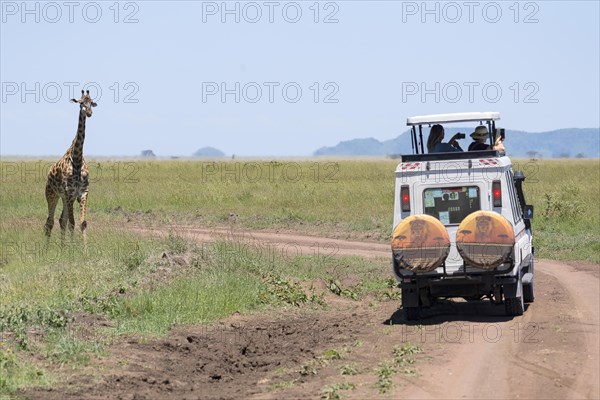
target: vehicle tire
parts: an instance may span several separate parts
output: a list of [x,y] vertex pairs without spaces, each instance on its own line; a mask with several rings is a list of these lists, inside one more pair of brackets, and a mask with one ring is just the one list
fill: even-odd
[[523,315],[524,311],[524,304],[522,295],[514,298],[505,298],[505,311],[507,316],[519,316]]
[[403,309],[405,320],[410,321],[418,320],[420,316],[420,307],[404,307]]
[[525,303],[533,303],[535,298],[534,293],[534,283],[533,281],[528,285],[524,285],[523,288],[523,299]]
[[[534,293],[534,278],[532,278],[530,284],[526,285],[523,286],[523,294],[524,302],[529,303],[533,303],[535,298]],[[534,261],[532,260],[527,272],[534,274]]]

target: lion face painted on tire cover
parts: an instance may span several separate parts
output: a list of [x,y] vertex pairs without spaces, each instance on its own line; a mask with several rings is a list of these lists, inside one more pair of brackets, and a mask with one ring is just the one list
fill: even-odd
[[428,238],[429,234],[426,222],[422,220],[416,219],[410,222],[410,232],[411,236],[410,239],[412,246],[422,246]]
[[481,241],[485,239],[489,239],[493,231],[493,223],[492,219],[488,216],[483,215],[476,218],[476,240]]

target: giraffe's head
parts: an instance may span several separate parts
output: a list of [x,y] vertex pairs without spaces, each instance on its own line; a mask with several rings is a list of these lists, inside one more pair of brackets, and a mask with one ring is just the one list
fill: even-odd
[[81,98],[79,100],[75,99],[70,99],[71,102],[80,104],[80,110],[85,113],[88,118],[92,116],[92,107],[96,107],[98,105],[94,102],[93,102],[89,94],[89,90],[88,89],[85,93],[83,89],[81,92],[82,94]]

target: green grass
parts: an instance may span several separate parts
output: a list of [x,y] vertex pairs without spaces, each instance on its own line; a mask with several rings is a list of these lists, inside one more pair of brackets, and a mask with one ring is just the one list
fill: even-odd
[[375,372],[378,378],[375,386],[382,394],[387,392],[392,388],[393,384],[392,376],[397,372],[393,365],[385,362],[381,362],[376,369]]
[[118,325],[118,332],[157,334],[164,334],[173,324],[206,323],[237,311],[242,312],[261,306],[261,295],[266,289],[265,285],[258,275],[248,270],[243,268],[242,260],[222,263],[214,261],[196,271],[176,279],[168,284],[157,289],[147,289],[130,298],[120,301],[114,311],[114,318]]
[[533,223],[536,252],[539,257],[562,260],[581,260],[600,264],[600,209],[597,204],[600,193],[600,165],[598,160],[556,161],[543,161],[535,163],[521,164],[528,177],[524,183],[527,199],[536,208]]
[[17,389],[35,385],[36,386],[46,386],[51,385],[52,381],[43,370],[35,366],[31,363],[22,361],[13,350],[0,340],[0,399],[4,399],[3,394],[11,394],[15,393]]
[[351,383],[344,382],[342,383],[338,383],[325,387],[321,392],[321,399],[328,400],[338,400],[344,397],[338,392],[341,390],[353,390],[357,387]]
[[[238,224],[254,228],[297,227],[306,224],[310,226],[322,226],[329,231],[378,230],[384,236],[388,236],[392,218],[390,205],[393,200],[393,172],[396,162],[281,162],[275,161],[237,162],[195,162],[189,161],[165,162],[107,162],[95,163],[90,161],[91,180],[88,201],[90,228],[99,223],[120,223],[128,218],[158,223],[181,222],[211,224],[227,224],[230,214],[236,214]],[[43,193],[45,182],[44,162],[4,162],[0,166],[3,176],[2,207],[5,214],[18,219],[33,218],[39,226],[43,225],[46,209]],[[360,215],[347,215],[351,210],[362,210]]]
[[[0,361],[0,393],[13,393],[18,387],[47,384],[55,379],[27,355],[30,350],[52,364],[78,366],[103,353],[101,340],[78,337],[70,329],[73,313],[101,314],[115,325],[101,334],[108,338],[123,333],[149,335],[162,335],[175,324],[209,322],[229,314],[271,307],[323,306],[323,297],[307,288],[307,282],[324,281],[332,292],[358,302],[371,295],[380,300],[397,300],[398,291],[389,285],[389,261],[365,260],[358,257],[335,257],[331,249],[319,248],[312,254],[283,254],[272,249],[251,248],[241,254],[232,242],[202,246],[173,234],[160,238],[137,234],[126,227],[177,224],[205,226],[228,225],[251,228],[287,229],[324,236],[389,241],[392,222],[395,160],[367,161],[307,162],[193,162],[189,161],[149,162],[90,162],[91,182],[88,209],[88,245],[84,251],[79,233],[61,245],[58,223],[48,244],[41,231],[47,214],[43,191],[48,162],[0,162]],[[562,161],[518,162],[528,175],[524,186],[528,202],[535,206],[534,231],[537,256],[545,258],[599,262],[600,246],[598,197],[600,189],[599,161]],[[161,258],[163,252],[186,259],[186,264],[178,267]],[[46,332],[43,339],[31,336],[31,331]]]
[[358,370],[354,365],[348,364],[346,364],[339,367],[340,373],[342,375],[354,375],[358,374]]
[[[84,366],[93,358],[104,354],[104,344],[123,334],[153,336],[165,334],[173,325],[207,323],[235,312],[246,312],[267,307],[325,307],[323,296],[301,282],[324,281],[332,276],[343,278],[348,268],[364,275],[371,290],[387,290],[380,274],[389,272],[386,264],[354,258],[338,258],[327,256],[284,255],[248,245],[241,252],[239,243],[225,241],[202,245],[172,234],[159,239],[105,228],[89,232],[87,251],[84,251],[79,235],[61,245],[58,238],[53,238],[47,248],[42,233],[32,224],[26,224],[19,230],[6,228],[7,243],[11,243],[10,251],[4,253],[4,264],[0,269],[4,283],[0,306],[0,334],[8,338],[3,344],[14,361],[0,365],[0,374],[4,379],[0,392],[11,394],[17,389],[59,380],[44,366],[53,365],[77,368]],[[113,328],[104,328],[93,337],[78,336],[71,328],[76,314],[83,312],[100,315],[111,320]],[[162,258],[163,252],[187,260],[181,265]],[[44,336],[32,336],[32,332],[43,332]],[[27,242],[28,248],[20,248],[21,242]],[[39,366],[39,358],[46,360]]]
[[54,363],[61,366],[66,365],[76,368],[82,366],[87,365],[90,360],[90,356],[101,356],[105,354],[103,346],[101,343],[82,340],[61,331],[50,332],[50,334],[46,348],[46,357]]
[[405,343],[401,346],[394,346],[393,351],[394,360],[395,364],[399,367],[405,367],[409,365],[413,365],[415,363],[415,359],[410,356],[422,353],[423,349],[419,346],[411,343]]
[[394,358],[392,362],[382,361],[375,370],[375,374],[377,375],[377,380],[375,386],[381,394],[388,392],[393,386],[393,375],[399,372],[406,376],[417,376],[417,370],[413,366],[417,361],[412,357],[423,352],[421,347],[406,341],[402,346],[394,346],[392,353]]
[[[91,181],[89,203],[90,230],[109,225],[122,225],[128,223],[165,224],[228,225],[234,217],[238,226],[253,228],[281,228],[333,236],[364,238],[386,241],[391,236],[395,160],[373,160],[351,161],[340,160],[335,162],[291,161],[206,162],[186,161],[90,162]],[[534,230],[538,255],[545,258],[598,262],[600,243],[597,226],[600,222],[597,198],[600,191],[600,166],[598,160],[544,160],[540,161],[514,160],[515,166],[525,171],[527,178],[524,187],[528,201],[535,206]],[[33,224],[41,230],[46,212],[43,190],[48,161],[2,161],[0,165],[3,189],[0,195],[4,237],[7,225]]]

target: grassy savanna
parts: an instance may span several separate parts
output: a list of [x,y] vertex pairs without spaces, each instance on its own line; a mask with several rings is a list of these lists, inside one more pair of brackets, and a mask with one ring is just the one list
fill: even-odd
[[527,202],[535,206],[535,214],[533,222],[536,256],[556,260],[580,260],[598,264],[600,260],[600,160],[595,160],[553,160],[533,162],[517,161],[518,165],[524,170],[527,177],[524,185]]
[[[387,241],[391,232],[395,161],[390,160],[368,161],[294,162],[290,161],[214,162],[173,161],[153,162],[90,162],[91,186],[88,204],[90,227],[129,223],[147,224],[228,225],[234,220],[237,226],[252,228],[281,228],[328,236],[366,238]],[[527,179],[524,185],[528,202],[535,206],[534,226],[538,255],[545,258],[582,260],[597,262],[598,246],[598,197],[600,189],[600,165],[598,160],[558,160],[538,161],[516,160],[514,166],[525,171]],[[43,224],[46,210],[43,194],[47,162],[3,162],[2,167],[2,227],[14,226],[13,222]]]
[[[178,162],[90,162],[90,193],[88,203],[90,224],[102,222],[121,222],[120,216],[144,219],[148,222],[198,223],[214,225],[227,223],[231,214],[236,214],[238,223],[243,226],[257,228],[313,226],[325,225],[345,233],[378,230],[384,239],[389,234],[391,217],[390,205],[393,200],[393,178],[394,162],[290,162],[264,161],[219,163],[182,161]],[[5,163],[1,168],[12,172],[4,175],[2,205],[4,215],[16,218],[33,218],[38,222],[45,217],[44,188],[47,162]]]
[[[284,229],[326,236],[387,241],[391,233],[395,162],[388,160],[318,162],[310,161],[195,162],[187,161],[89,162],[91,177],[88,205],[88,246],[84,251],[79,234],[61,245],[58,222],[48,244],[41,231],[47,214],[43,193],[48,162],[25,161],[1,162],[0,213],[0,393],[9,393],[31,384],[53,384],[48,365],[74,369],[102,353],[102,346],[120,334],[164,334],[173,324],[209,322],[236,311],[246,312],[272,306],[324,305],[321,297],[301,282],[325,281],[332,292],[359,300],[366,295],[389,294],[389,261],[369,261],[358,258],[336,258],[320,255],[290,257],[270,256],[251,248],[240,252],[235,243],[218,243],[205,246],[174,235],[158,238],[136,234],[127,226],[187,225],[200,226],[235,226],[257,229]],[[600,249],[598,197],[600,186],[598,161],[560,161],[518,162],[528,175],[525,185],[528,202],[535,206],[534,228],[536,252],[539,257],[597,262]],[[77,322],[82,315],[95,315],[107,320],[106,327],[90,333]],[[346,284],[339,271],[362,278]],[[34,362],[31,353],[39,355]]]

